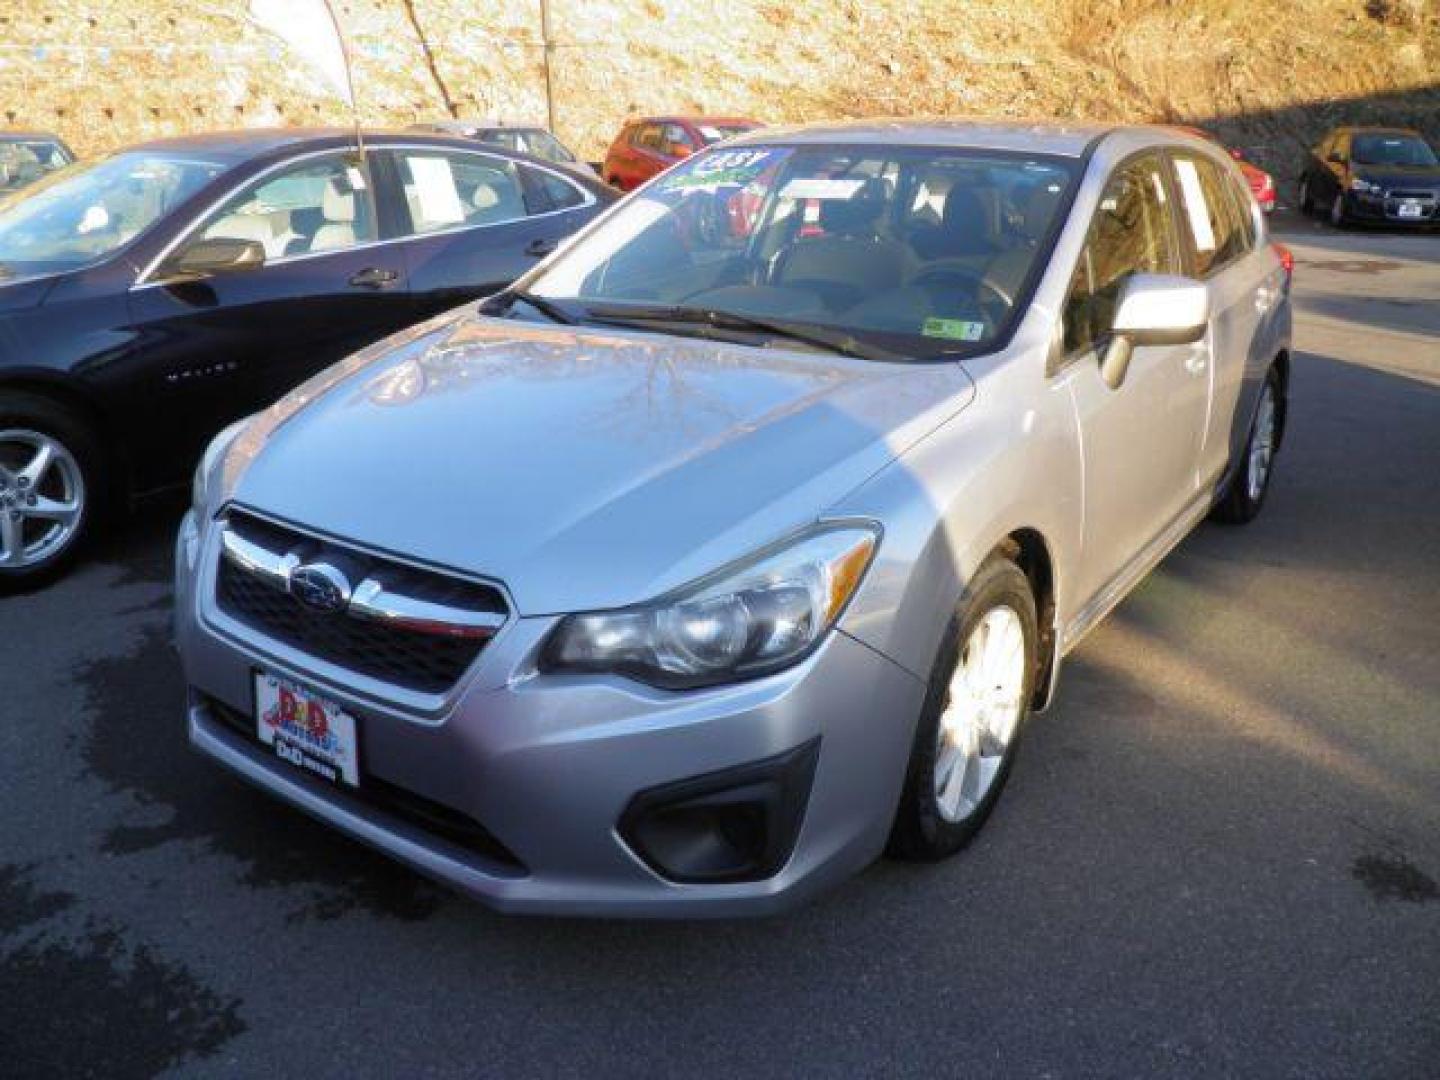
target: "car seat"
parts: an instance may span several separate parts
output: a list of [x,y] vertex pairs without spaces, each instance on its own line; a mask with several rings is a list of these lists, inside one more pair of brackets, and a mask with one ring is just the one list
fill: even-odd
[[906,246],[879,233],[880,221],[889,203],[886,181],[878,177],[867,180],[849,199],[827,199],[822,201],[819,220],[823,235],[797,240],[779,252],[771,274],[772,284],[814,292],[831,311],[843,310],[869,295],[895,287],[907,275],[912,259]]

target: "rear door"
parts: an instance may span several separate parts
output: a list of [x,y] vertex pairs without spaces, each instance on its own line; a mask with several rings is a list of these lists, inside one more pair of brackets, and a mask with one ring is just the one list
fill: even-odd
[[1248,429],[1248,414],[1269,361],[1261,331],[1264,320],[1281,298],[1283,270],[1260,242],[1263,228],[1247,184],[1228,163],[1182,150],[1172,155],[1180,198],[1187,251],[1187,273],[1208,284],[1210,296],[1211,394],[1213,402],[1197,461],[1197,481],[1204,486],[1218,481],[1230,459],[1236,442]]
[[[180,447],[184,456],[198,455],[206,436],[233,419],[263,407],[323,367],[405,325],[411,316],[403,262],[395,244],[387,244],[378,225],[373,170],[345,150],[308,155],[277,166],[252,179],[197,222],[129,294],[130,314],[140,347],[162,378],[168,405],[195,419],[193,444]],[[174,279],[167,269],[192,242],[219,237],[252,240],[262,244],[267,258],[259,269],[216,274],[198,282]]]
[[557,171],[484,152],[427,146],[383,150],[395,178],[406,239],[401,246],[416,320],[503,289],[553,250],[593,214],[594,197]]
[[1160,153],[1149,150],[1116,166],[1102,194],[1062,312],[1064,361],[1057,378],[1068,383],[1082,434],[1085,497],[1083,554],[1076,594],[1092,600],[1120,579],[1141,553],[1196,501],[1196,462],[1208,404],[1208,348],[1206,343],[1135,348],[1125,381],[1113,390],[1101,378],[1100,361],[1110,341],[1116,304],[1126,280],[1138,273],[1180,273],[1183,266],[1169,172]]

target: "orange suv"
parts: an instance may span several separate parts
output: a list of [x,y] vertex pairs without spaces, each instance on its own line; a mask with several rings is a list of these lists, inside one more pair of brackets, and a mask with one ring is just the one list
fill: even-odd
[[606,182],[624,191],[632,190],[659,173],[704,148],[728,138],[763,126],[758,121],[736,117],[707,117],[654,116],[636,118],[626,122],[607,153],[601,173]]

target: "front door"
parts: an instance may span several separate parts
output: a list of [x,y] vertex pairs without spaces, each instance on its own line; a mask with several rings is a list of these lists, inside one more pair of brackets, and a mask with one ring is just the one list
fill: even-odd
[[1061,376],[1068,384],[1083,439],[1084,527],[1081,567],[1074,595],[1089,600],[1125,574],[1149,545],[1197,499],[1196,468],[1209,394],[1209,343],[1136,347],[1124,382],[1114,390],[1101,378],[1100,361],[1108,344],[1117,301],[1125,280],[1137,273],[1179,273],[1182,266],[1173,211],[1174,195],[1161,157],[1150,153],[1127,160],[1115,170],[1103,193],[1077,267],[1063,313],[1066,364]]
[[[170,433],[155,432],[155,453],[164,445],[175,462],[156,462],[160,474],[172,474],[201,452],[205,439],[229,421],[266,406],[317,371],[408,323],[411,313],[404,264],[396,243],[381,243],[372,175],[344,152],[309,157],[261,176],[200,221],[160,267],[129,294],[135,346],[156,374],[157,401],[194,419],[192,444],[176,446]],[[255,241],[263,246],[266,258],[259,268],[215,274],[201,280],[181,280],[166,272],[189,243],[220,237]],[[140,446],[142,461],[150,447]]]

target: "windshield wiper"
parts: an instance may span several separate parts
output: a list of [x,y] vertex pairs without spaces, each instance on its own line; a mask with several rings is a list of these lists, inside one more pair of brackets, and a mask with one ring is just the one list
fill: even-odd
[[721,330],[762,333],[806,344],[841,355],[875,361],[906,361],[909,357],[861,341],[848,332],[830,330],[810,324],[738,314],[733,312],[680,305],[602,305],[589,304],[585,315],[598,321],[617,323],[641,323],[662,322],[701,325]]
[[483,315],[498,315],[507,311],[517,302],[523,302],[554,322],[566,325],[575,325],[580,321],[562,306],[556,302],[525,290],[512,288],[501,291],[483,301],[479,309]]

